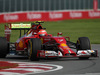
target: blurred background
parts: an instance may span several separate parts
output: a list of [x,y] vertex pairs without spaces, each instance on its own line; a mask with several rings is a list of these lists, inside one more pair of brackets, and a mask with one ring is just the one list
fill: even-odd
[[[95,44],[99,44],[100,42],[100,0],[0,0],[0,36],[4,36],[4,25],[8,23],[18,23],[22,22],[24,23],[28,23],[41,20],[42,21],[46,21],[43,26],[44,27],[46,27],[47,31],[49,34],[53,34],[53,36],[57,35],[58,32],[62,32],[64,34],[61,36],[69,36],[71,39],[71,41],[76,42],[76,41],[78,38],[79,37],[84,37],[82,36],[89,37],[91,41],[91,43]],[[19,31],[12,31],[11,36],[11,41],[13,42],[17,40],[19,36]]]
[[[29,11],[53,11],[68,10],[92,10],[93,8],[93,1],[95,0],[0,0],[0,13],[9,12],[14,12]],[[100,9],[100,0],[98,0],[98,9]]]

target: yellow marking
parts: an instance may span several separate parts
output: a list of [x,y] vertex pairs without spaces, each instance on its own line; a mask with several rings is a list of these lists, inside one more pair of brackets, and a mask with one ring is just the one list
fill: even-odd
[[39,21],[37,22],[41,22],[43,21]]
[[81,41],[77,40],[78,44],[80,44],[80,42]]
[[94,52],[92,49],[91,52]]
[[47,53],[48,53],[48,51],[44,52]]
[[28,31],[27,36],[29,35],[30,31]]
[[61,43],[61,46],[68,46],[64,43]]
[[40,39],[42,43],[43,45],[43,38]]
[[23,41],[20,41],[19,43],[19,47],[22,48],[23,48]]

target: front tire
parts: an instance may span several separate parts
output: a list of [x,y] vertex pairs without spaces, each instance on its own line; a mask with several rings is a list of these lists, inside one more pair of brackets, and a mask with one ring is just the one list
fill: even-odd
[[30,60],[33,61],[38,61],[39,59],[37,55],[38,50],[42,50],[41,49],[42,44],[40,39],[36,38],[33,38],[29,40],[28,49],[28,55]]
[[9,51],[9,45],[6,39],[7,38],[1,37],[0,38],[0,58],[5,58]]
[[[77,51],[80,50],[91,50],[91,48],[90,41],[88,37],[82,37],[78,38],[77,42],[77,46],[75,47],[77,47]],[[89,57],[79,57],[79,59],[89,59]]]

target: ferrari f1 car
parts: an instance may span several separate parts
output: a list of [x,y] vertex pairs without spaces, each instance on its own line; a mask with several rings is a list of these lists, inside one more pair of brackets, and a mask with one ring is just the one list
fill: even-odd
[[[91,57],[97,57],[98,55],[97,50],[91,50],[91,45],[88,37],[79,37],[76,43],[71,42],[69,37],[67,36],[60,36],[63,34],[59,32],[57,35],[58,36],[52,36],[52,34],[47,34],[46,30],[45,29],[47,28],[43,28],[41,24],[42,23],[44,22],[40,21],[37,21],[36,24],[32,23],[33,24],[21,24],[23,23],[17,24],[11,24],[11,23],[7,25],[5,25],[5,37],[0,37],[0,58],[2,58],[6,57],[7,54],[10,53],[10,52],[15,50],[15,53],[18,55],[27,55],[31,61],[35,61],[40,59],[41,58],[45,58],[58,57],[56,58],[65,57],[78,57],[80,59],[89,59]],[[20,36],[18,40],[14,43],[11,43],[10,40],[10,35],[12,30],[20,30]],[[24,35],[22,37],[21,34],[22,29],[24,31]],[[75,51],[71,49],[76,49],[76,51]]]

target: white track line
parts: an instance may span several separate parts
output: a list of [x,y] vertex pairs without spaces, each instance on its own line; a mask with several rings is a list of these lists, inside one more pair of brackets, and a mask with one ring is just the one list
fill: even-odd
[[[58,65],[48,64],[39,63],[27,62],[17,62],[13,61],[15,62],[11,61],[6,61],[12,63],[17,63],[20,65],[18,67],[14,68],[4,69],[4,72],[0,72],[0,75],[26,75],[31,74],[42,73],[56,71],[62,69],[63,67]],[[7,70],[10,71],[8,70],[15,71],[20,71],[18,70],[27,71],[31,71],[29,73],[25,73],[21,74],[22,73],[18,73],[14,72],[16,73],[10,72],[6,72]],[[54,68],[53,69],[53,67],[54,67]]]

